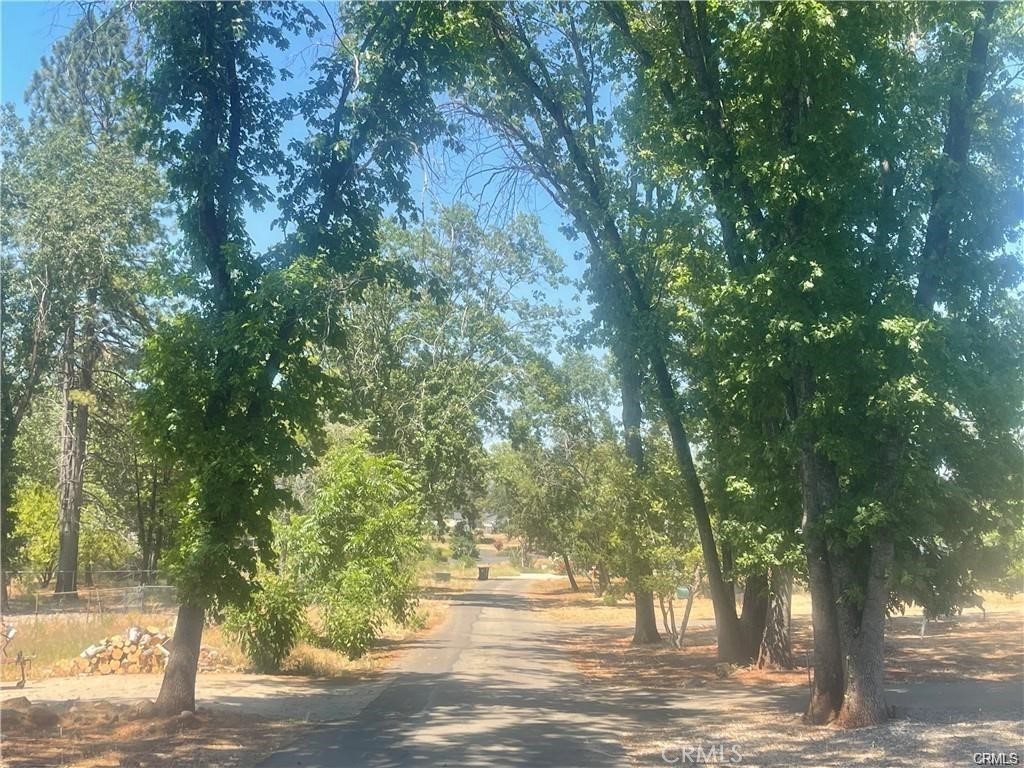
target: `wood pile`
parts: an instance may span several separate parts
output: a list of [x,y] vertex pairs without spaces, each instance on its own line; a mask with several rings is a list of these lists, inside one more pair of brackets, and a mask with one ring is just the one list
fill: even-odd
[[133,626],[127,629],[125,633],[108,637],[84,650],[74,661],[73,671],[79,674],[126,674],[156,672],[162,672],[170,655],[170,636],[152,627],[145,628]]

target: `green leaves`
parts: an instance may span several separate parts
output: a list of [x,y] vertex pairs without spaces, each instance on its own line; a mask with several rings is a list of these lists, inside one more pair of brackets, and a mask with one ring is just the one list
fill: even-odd
[[415,604],[416,566],[421,550],[425,519],[414,478],[394,456],[370,453],[366,433],[344,430],[338,442],[329,449],[314,474],[312,491],[303,511],[292,515],[278,530],[278,544],[283,560],[283,572],[308,600],[320,606],[323,622],[322,641],[356,658],[364,653],[388,619],[402,623],[410,621]]
[[262,570],[258,577],[259,586],[245,608],[229,608],[225,615],[224,627],[237,641],[257,672],[268,674],[279,672],[282,664],[297,641],[305,624],[305,606],[293,583],[269,571]]

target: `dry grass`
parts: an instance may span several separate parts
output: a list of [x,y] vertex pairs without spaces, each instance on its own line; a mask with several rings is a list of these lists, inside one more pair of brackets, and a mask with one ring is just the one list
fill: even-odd
[[[758,670],[752,667],[724,670],[717,664],[712,604],[707,598],[696,598],[691,614],[691,622],[682,652],[666,645],[634,646],[630,642],[635,610],[628,599],[609,607],[593,594],[570,592],[562,582],[538,582],[531,586],[533,595],[546,606],[546,612],[553,621],[584,627],[573,646],[574,661],[586,674],[615,683],[657,689],[703,686],[709,683],[794,685],[807,684],[806,662],[811,651],[810,601],[806,594],[794,595],[792,644],[797,668],[790,670]],[[997,681],[1024,679],[1024,594],[1010,597],[993,593],[983,593],[990,618],[982,621],[980,611],[970,611],[961,616],[929,624],[926,638],[920,638],[920,619],[913,615],[892,618],[887,635],[887,675],[894,680],[921,679],[944,680],[980,679]],[[725,670],[729,683],[719,680]]]
[[[26,677],[34,680],[72,675],[71,661],[90,645],[133,626],[155,627],[169,634],[173,632],[175,613],[169,610],[157,613],[80,613],[13,617],[12,621],[18,632],[8,648],[11,657],[20,650],[32,659]],[[471,589],[477,576],[475,568],[452,572],[451,581],[441,582],[426,574],[420,578],[421,596],[416,621],[407,626],[388,622],[382,637],[362,659],[350,660],[343,653],[318,647],[308,642],[300,642],[285,662],[284,672],[323,678],[358,678],[387,666],[402,644],[423,630],[433,627],[444,617],[447,604],[451,596]],[[219,669],[240,671],[248,668],[248,661],[236,641],[218,625],[210,625],[204,630],[203,643],[219,651]],[[16,680],[21,674],[13,664],[0,667],[0,681]]]
[[[17,633],[8,647],[8,655],[12,656],[19,651],[34,659],[26,674],[31,680],[70,674],[70,660],[90,645],[108,636],[120,633],[130,626],[154,627],[166,632],[173,626],[174,614],[170,612],[156,613],[61,614],[55,615],[23,616],[7,619],[17,628]],[[19,675],[14,665],[4,665],[0,679],[11,680]]]
[[[453,574],[450,581],[441,583],[425,576],[421,581],[421,596],[417,610],[416,620],[406,626],[388,621],[383,633],[365,655],[357,659],[349,659],[345,654],[306,642],[298,643],[284,663],[282,672],[319,678],[333,678],[345,680],[363,679],[389,666],[395,657],[412,639],[438,625],[444,618],[451,597],[471,589],[474,582],[469,577],[461,578]],[[311,622],[315,627],[318,620],[312,611]]]
[[[49,765],[82,768],[147,768],[159,766],[248,766],[299,737],[306,726],[282,720],[269,721],[248,715],[199,711],[194,721],[133,719],[131,707],[101,702],[89,706],[67,702],[55,710],[62,718],[58,727],[38,729],[23,720],[12,725],[9,705],[4,706],[2,765],[17,768]],[[475,579],[454,577],[445,583],[424,578],[417,621],[409,626],[391,624],[372,649],[360,659],[350,660],[342,654],[300,642],[285,663],[286,672],[307,677],[326,678],[342,682],[375,678],[415,637],[443,621],[450,598],[471,589],[475,583]],[[25,636],[43,641],[48,626],[58,638],[46,645],[49,655],[76,655],[83,645],[135,623],[165,627],[174,617],[115,615],[98,620],[72,616],[39,620]],[[204,634],[204,642],[217,648],[225,659],[244,664],[240,650],[218,627],[208,627]],[[60,674],[59,663],[51,671]]]

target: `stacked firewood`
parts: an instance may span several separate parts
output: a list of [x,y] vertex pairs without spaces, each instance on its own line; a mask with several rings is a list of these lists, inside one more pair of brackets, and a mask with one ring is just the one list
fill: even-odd
[[162,671],[170,654],[170,636],[152,627],[145,628],[133,626],[121,634],[108,637],[84,650],[74,661],[74,671],[80,674],[125,674],[155,672]]

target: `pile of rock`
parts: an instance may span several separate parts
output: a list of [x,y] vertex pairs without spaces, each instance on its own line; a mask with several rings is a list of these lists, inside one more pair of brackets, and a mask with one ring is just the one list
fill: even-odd
[[124,633],[108,637],[84,650],[74,661],[73,671],[79,674],[125,674],[155,672],[162,672],[170,653],[170,636],[153,627],[145,628],[134,626],[128,628]]

